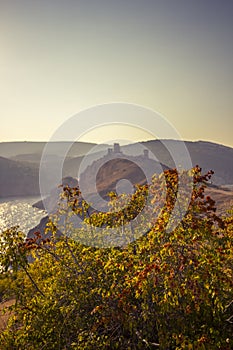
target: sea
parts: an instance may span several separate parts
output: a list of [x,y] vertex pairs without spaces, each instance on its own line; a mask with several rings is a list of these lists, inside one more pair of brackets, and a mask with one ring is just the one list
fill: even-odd
[[26,236],[29,230],[34,227],[39,223],[42,218],[46,216],[46,212],[42,210],[33,207],[32,205],[42,198],[39,197],[18,197],[14,198],[0,198],[0,233],[7,229],[11,227],[18,226],[20,231],[22,231]]

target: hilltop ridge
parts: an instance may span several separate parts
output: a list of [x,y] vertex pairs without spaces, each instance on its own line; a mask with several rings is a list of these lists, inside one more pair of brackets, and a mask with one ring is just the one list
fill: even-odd
[[[130,157],[135,164],[126,164],[120,152],[120,157],[111,164],[107,165],[117,169],[117,179],[125,178],[141,181],[136,173],[139,172],[140,164],[136,162],[137,157],[142,155],[142,149],[152,153],[158,161],[156,166],[152,164],[152,160],[146,160],[145,155],[143,159],[145,167],[157,171],[160,162],[160,169],[166,167],[171,168],[175,167],[174,161],[166,148],[166,144],[174,148],[182,141],[189,152],[192,163],[192,166],[199,165],[205,172],[209,170],[214,170],[213,184],[220,186],[233,184],[233,148],[206,141],[188,141],[164,140],[152,140],[148,141],[121,146],[121,151],[125,156]],[[39,170],[41,155],[46,142],[5,142],[0,144],[0,197],[37,195],[39,192]],[[84,158],[89,161],[89,164],[104,157],[106,163],[110,145],[101,145],[96,148],[97,144],[79,142],[73,143],[55,142],[50,149],[51,153],[47,161],[49,166],[60,157],[60,149],[65,146],[71,146],[63,165],[63,177],[68,176],[77,177],[79,167]],[[106,170],[104,163],[100,166],[104,168],[98,173],[98,186],[101,188],[100,180]],[[113,185],[115,179],[111,179]],[[114,170],[109,170],[110,174]],[[90,179],[90,174],[86,176]]]

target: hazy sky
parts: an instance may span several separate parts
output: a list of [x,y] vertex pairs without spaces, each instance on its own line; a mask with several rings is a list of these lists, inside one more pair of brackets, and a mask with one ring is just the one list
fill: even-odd
[[[17,140],[48,140],[56,129],[71,116],[80,111],[93,105],[118,101],[137,104],[154,109],[166,117],[175,127],[185,140],[209,140],[233,146],[233,0],[72,0],[0,0],[0,112],[1,118],[0,141]],[[90,141],[101,142],[101,129],[89,135]],[[146,138],[146,135],[134,134],[133,129],[130,138]]]

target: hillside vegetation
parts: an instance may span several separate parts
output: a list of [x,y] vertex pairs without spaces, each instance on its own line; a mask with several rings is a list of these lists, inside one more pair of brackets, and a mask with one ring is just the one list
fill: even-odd
[[[203,176],[197,166],[191,171],[182,174],[182,180],[187,182],[187,192],[190,178],[194,181],[190,202],[187,207],[186,197],[179,194],[179,177],[176,170],[165,170],[166,182],[162,176],[155,175],[150,186],[138,186],[135,194],[118,196],[114,193],[110,194],[111,200],[108,212],[88,214],[88,206],[85,201],[79,202],[81,194],[78,187],[63,186],[60,210],[50,223],[48,228],[53,231],[53,236],[49,239],[35,231],[34,237],[25,241],[24,236],[17,228],[11,228],[4,233],[0,245],[1,252],[0,263],[2,270],[0,285],[2,298],[15,298],[16,302],[12,307],[13,313],[0,337],[0,346],[1,350],[22,349],[36,350],[47,349],[77,350],[116,349],[172,349],[188,349],[193,350],[214,349],[229,350],[233,348],[233,292],[233,213],[220,217],[216,213],[215,203],[205,192],[205,187],[211,176],[211,171]],[[83,228],[77,228],[74,221],[77,216],[83,218]],[[64,232],[60,238],[56,234],[56,226]],[[31,263],[27,262],[29,256],[34,259]],[[182,208],[188,209],[181,215]],[[118,236],[118,245],[114,236]],[[177,200],[179,205],[175,211]]]

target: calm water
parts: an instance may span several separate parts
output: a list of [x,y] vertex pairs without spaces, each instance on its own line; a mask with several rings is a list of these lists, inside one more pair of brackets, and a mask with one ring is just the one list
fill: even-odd
[[38,224],[42,218],[46,215],[44,211],[32,207],[32,204],[36,202],[41,198],[38,197],[25,197],[21,198],[14,198],[0,199],[0,232],[1,232],[10,227],[18,225],[21,231],[22,231],[26,234],[32,228]]

